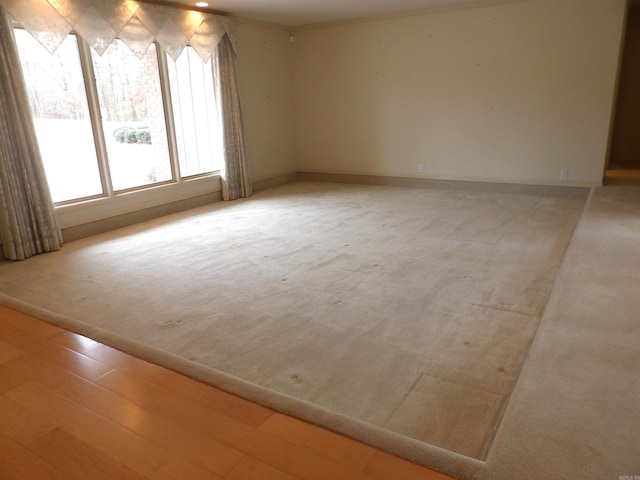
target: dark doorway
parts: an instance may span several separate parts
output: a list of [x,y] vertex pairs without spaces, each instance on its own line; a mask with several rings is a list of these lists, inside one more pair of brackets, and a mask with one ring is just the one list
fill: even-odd
[[605,177],[605,184],[640,183],[640,1],[630,1],[620,76],[617,103],[612,138],[609,164]]

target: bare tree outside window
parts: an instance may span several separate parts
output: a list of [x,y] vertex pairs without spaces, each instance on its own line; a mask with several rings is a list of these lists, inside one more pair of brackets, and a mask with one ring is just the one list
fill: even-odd
[[49,185],[54,203],[82,197],[99,195],[103,193],[96,152],[76,38],[70,34],[52,56],[27,31],[16,29],[15,34],[38,140]]

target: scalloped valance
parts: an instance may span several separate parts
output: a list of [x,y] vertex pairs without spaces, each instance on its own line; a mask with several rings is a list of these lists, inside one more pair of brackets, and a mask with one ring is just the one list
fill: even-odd
[[119,38],[140,58],[155,40],[161,45],[170,57],[176,60],[187,45],[191,46],[205,62],[209,59],[222,37],[227,34],[233,46],[235,42],[234,23],[229,17],[196,11],[149,4],[132,0],[0,0],[0,4],[20,25],[31,33],[52,54],[71,31],[74,31],[100,55],[104,53],[114,39]]

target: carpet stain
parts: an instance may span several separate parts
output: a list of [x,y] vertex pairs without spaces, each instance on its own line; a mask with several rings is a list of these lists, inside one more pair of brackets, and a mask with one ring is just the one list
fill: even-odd
[[177,326],[181,325],[184,321],[184,319],[180,318],[182,319],[172,319],[166,320],[161,323],[162,326]]

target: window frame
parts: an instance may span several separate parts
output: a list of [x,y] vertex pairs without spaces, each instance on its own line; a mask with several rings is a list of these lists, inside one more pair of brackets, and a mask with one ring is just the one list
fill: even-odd
[[[168,69],[167,54],[159,43],[155,42],[160,85],[172,178],[165,181],[114,191],[112,183],[105,137],[103,128],[95,73],[94,72],[91,47],[73,30],[68,34],[76,37],[79,58],[85,87],[90,118],[103,193],[96,195],[56,202],[54,204],[62,228],[68,228],[121,215],[177,202],[204,195],[215,194],[221,191],[220,170],[181,177],[175,129],[175,124]],[[14,29],[25,29],[14,21]],[[215,62],[211,60],[211,69],[215,68]]]

